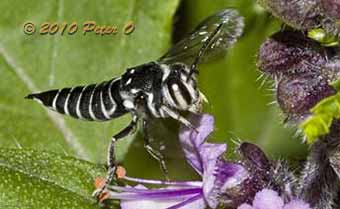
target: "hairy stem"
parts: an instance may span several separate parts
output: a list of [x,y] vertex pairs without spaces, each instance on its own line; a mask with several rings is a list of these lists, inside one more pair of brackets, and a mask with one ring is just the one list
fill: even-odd
[[[312,146],[309,156],[302,172],[301,178],[299,184],[299,192],[302,198],[307,202],[315,209],[329,209],[340,208],[338,203],[340,187],[339,186],[339,179],[336,173],[331,164],[330,160],[340,145],[340,121],[335,121],[332,125],[330,132],[327,136],[321,138],[316,142]],[[338,164],[340,165],[340,160]]]

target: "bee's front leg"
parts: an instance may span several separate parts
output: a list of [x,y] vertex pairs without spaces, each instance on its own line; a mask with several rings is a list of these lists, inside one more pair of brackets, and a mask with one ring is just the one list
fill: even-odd
[[168,170],[166,166],[164,155],[158,150],[154,148],[150,145],[150,136],[148,130],[148,121],[145,119],[144,118],[142,122],[144,134],[144,146],[148,153],[159,162],[160,166],[161,169],[164,175],[166,180],[169,180],[168,174]]
[[166,106],[161,106],[161,109],[170,117],[178,121],[187,127],[196,131],[197,132],[198,132],[194,125],[192,123],[182,116],[177,112],[173,110]]

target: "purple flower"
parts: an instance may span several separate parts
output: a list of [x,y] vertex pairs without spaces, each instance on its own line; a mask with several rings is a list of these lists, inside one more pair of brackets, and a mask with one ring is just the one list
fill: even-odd
[[188,162],[202,177],[202,183],[203,197],[205,201],[210,208],[216,208],[219,204],[228,205],[234,205],[234,198],[224,197],[225,191],[234,188],[249,178],[249,173],[240,163],[228,162],[224,160],[223,156],[227,149],[226,144],[218,144],[206,142],[206,139],[213,130],[214,126],[214,118],[209,115],[196,115],[191,118],[195,126],[196,126],[198,131],[193,130],[186,127],[182,127],[179,138],[186,158]]
[[239,206],[237,209],[311,209],[309,205],[303,201],[298,199],[291,200],[291,201],[286,204],[284,204],[283,198],[280,197],[277,192],[269,189],[263,189],[257,193],[254,199],[252,206],[251,205],[246,203]]
[[[169,209],[182,208],[203,209],[207,207],[216,208],[221,205],[235,208],[243,202],[251,202],[256,192],[263,188],[268,182],[263,183],[263,179],[259,178],[252,178],[249,171],[240,163],[230,162],[226,161],[223,157],[227,149],[226,144],[218,144],[206,142],[207,138],[214,128],[214,118],[209,115],[195,115],[190,119],[197,129],[195,130],[185,127],[181,127],[179,138],[187,161],[196,171],[201,177],[201,181],[162,181],[134,178],[123,175],[121,179],[139,184],[133,187],[110,186],[104,199],[120,199],[122,209],[133,209],[137,207],[140,209],[151,209],[155,208],[160,209],[164,208]],[[162,186],[162,188],[150,189],[144,186],[146,184]],[[255,180],[256,186],[252,185]]]

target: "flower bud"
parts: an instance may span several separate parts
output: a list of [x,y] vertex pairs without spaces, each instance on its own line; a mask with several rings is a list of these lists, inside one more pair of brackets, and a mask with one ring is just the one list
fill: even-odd
[[215,186],[214,188],[221,204],[221,206],[235,208],[239,206],[243,203],[249,204],[253,202],[256,193],[265,188],[273,189],[279,193],[284,197],[286,194],[286,189],[290,191],[290,194],[293,190],[293,183],[292,176],[285,163],[270,161],[262,150],[254,144],[244,142],[239,146],[238,150],[241,157],[239,163],[241,164],[229,163],[219,163],[215,172],[216,178]]
[[259,3],[271,13],[275,16],[281,20],[286,24],[296,29],[303,30],[317,27],[318,25],[319,14],[318,9],[318,0],[258,0]]
[[326,51],[316,42],[306,37],[302,33],[298,32],[290,31],[283,31],[277,33],[273,35],[266,41],[262,45],[259,52],[258,59],[258,66],[261,71],[275,77],[275,76],[280,75],[289,75],[303,73],[309,73],[317,70],[326,63]]
[[310,109],[324,98],[336,94],[336,90],[331,86],[330,86],[325,78],[320,75],[314,74],[307,74],[305,75],[298,75],[290,77],[284,78],[279,82],[277,89],[277,100],[280,106],[284,113],[291,115],[303,116],[310,113]]
[[335,19],[340,19],[340,1],[338,0],[321,0],[321,6],[323,10],[324,13],[329,17]]

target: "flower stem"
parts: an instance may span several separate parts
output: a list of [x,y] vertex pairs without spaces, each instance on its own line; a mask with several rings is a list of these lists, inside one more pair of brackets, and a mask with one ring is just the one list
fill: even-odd
[[302,172],[302,175],[299,184],[299,192],[302,198],[307,202],[315,209],[330,209],[337,208],[340,206],[335,202],[339,201],[338,195],[340,191],[339,183],[340,183],[339,179],[334,170],[330,162],[330,158],[337,148],[340,143],[340,121],[334,121],[330,130],[329,134],[321,138],[313,144],[309,156]]

